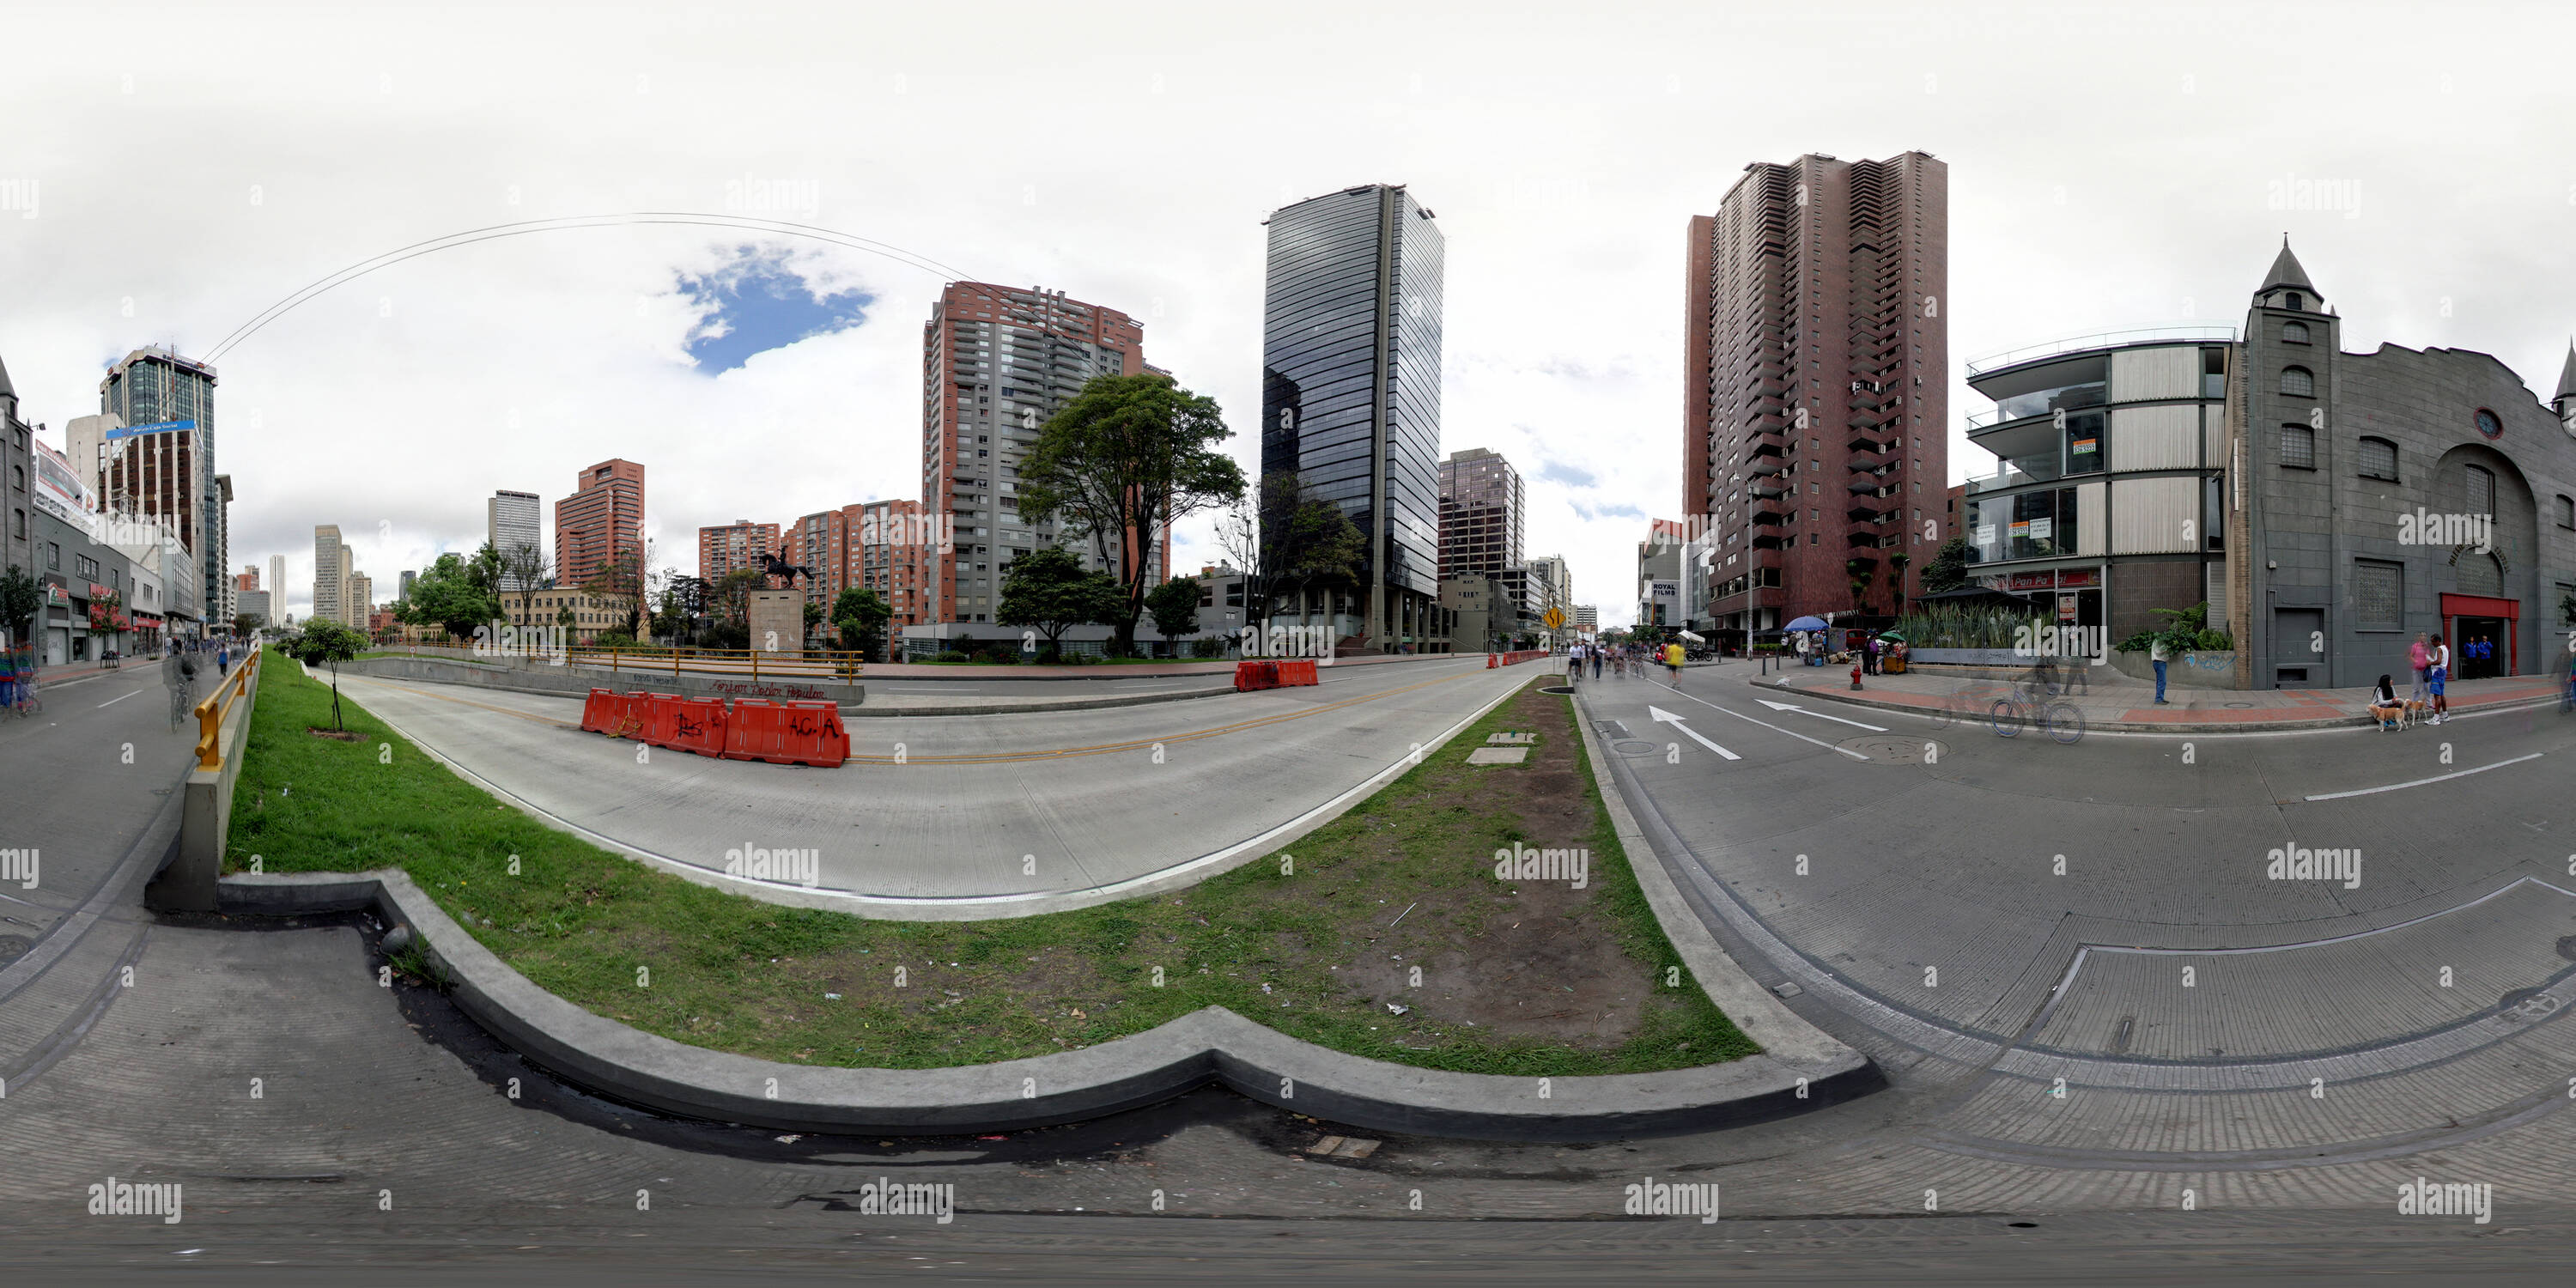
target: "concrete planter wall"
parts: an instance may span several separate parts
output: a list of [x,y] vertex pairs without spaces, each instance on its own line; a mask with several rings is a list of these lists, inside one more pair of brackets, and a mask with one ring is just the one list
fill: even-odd
[[1911,663],[1934,664],[1996,666],[2031,666],[2037,659],[2017,653],[2012,648],[1947,648],[1915,647],[1909,649],[1908,658]]
[[[2207,650],[2187,652],[2169,660],[2167,671],[2167,689],[2236,690],[2236,650]],[[2152,682],[2154,673],[2149,654],[2144,652],[2115,652],[2111,654],[2113,665],[2125,675]]]

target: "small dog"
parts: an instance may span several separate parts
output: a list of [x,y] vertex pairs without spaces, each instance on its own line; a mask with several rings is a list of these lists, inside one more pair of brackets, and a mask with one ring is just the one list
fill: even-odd
[[2401,699],[2403,710],[2400,723],[2401,728],[2420,723],[2429,711],[2429,703],[2423,700],[2409,699]]

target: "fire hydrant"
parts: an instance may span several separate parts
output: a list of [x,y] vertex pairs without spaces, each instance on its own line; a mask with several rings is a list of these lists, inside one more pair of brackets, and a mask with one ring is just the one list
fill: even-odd
[[1856,691],[1863,690],[1862,677],[1862,663],[1856,658],[1852,667],[1850,689]]

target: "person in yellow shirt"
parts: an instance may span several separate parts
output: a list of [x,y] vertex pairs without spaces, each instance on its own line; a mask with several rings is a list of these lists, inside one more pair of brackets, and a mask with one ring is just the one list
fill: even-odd
[[1676,683],[1683,665],[1684,653],[1683,647],[1676,641],[1665,644],[1663,651],[1664,661]]

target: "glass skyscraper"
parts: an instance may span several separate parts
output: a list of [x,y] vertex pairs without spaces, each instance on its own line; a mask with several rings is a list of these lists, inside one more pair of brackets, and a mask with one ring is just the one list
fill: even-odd
[[1362,185],[1279,209],[1269,218],[1264,347],[1263,474],[1297,473],[1310,494],[1340,506],[1367,539],[1359,604],[1322,610],[1349,623],[1369,651],[1397,651],[1407,645],[1438,644],[1441,323],[1444,240],[1431,214],[1401,186]]

